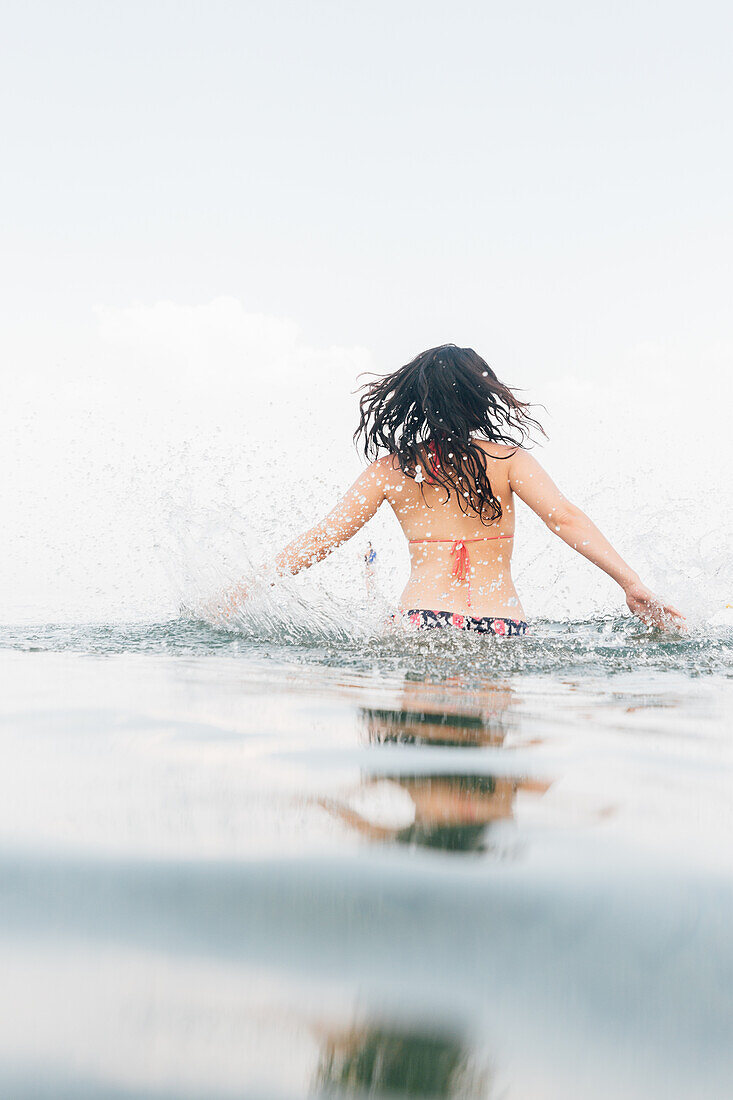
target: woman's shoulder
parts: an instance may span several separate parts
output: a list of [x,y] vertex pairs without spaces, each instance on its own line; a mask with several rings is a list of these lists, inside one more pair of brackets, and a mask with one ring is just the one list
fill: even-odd
[[394,471],[398,471],[401,469],[398,455],[395,453],[390,453],[379,458],[372,462],[369,468],[378,473],[387,474]]
[[489,457],[504,460],[509,458],[522,449],[516,446],[509,446],[497,443],[486,439],[476,438],[474,441]]
[[362,472],[359,479],[366,483],[372,483],[384,486],[388,483],[391,475],[400,470],[399,460],[395,454],[388,454],[377,459],[369,464]]

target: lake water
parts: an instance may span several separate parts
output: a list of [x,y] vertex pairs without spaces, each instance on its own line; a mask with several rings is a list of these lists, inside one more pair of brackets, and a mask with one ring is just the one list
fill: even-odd
[[0,1032],[0,1093],[14,1100],[136,1100],[448,1097],[491,1100],[728,1099],[733,1093],[733,633],[727,627],[682,639],[663,639],[626,619],[537,624],[525,640],[471,637],[459,632],[320,634],[279,642],[275,633],[228,632],[183,619],[163,624],[1,628],[0,946],[4,1007]]

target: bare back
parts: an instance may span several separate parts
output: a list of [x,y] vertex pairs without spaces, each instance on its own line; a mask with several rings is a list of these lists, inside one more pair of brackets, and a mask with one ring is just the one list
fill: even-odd
[[[502,510],[502,517],[490,526],[482,523],[477,515],[462,513],[454,493],[448,498],[444,487],[405,476],[393,456],[383,460],[385,476],[384,495],[394,511],[409,545],[412,573],[400,599],[400,609],[448,610],[479,617],[490,616],[520,619],[525,615],[513,584],[510,567],[515,523],[512,489],[509,478],[510,458],[515,451],[509,447],[477,440],[487,457],[487,473]],[[453,575],[456,565],[455,542],[464,540],[466,549],[466,576]]]

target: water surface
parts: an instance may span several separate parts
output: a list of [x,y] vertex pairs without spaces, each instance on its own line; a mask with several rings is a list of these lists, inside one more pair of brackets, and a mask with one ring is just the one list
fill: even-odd
[[733,1077],[733,813],[731,809],[731,632],[670,640],[621,620],[542,624],[525,640],[392,632],[218,630],[197,622],[2,628],[0,949],[7,1010],[0,1031],[2,1095],[25,1098],[442,1097],[499,1099],[730,1097]]

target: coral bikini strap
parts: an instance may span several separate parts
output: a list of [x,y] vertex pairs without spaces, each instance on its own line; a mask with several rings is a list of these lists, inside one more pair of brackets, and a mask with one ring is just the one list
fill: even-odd
[[451,540],[447,539],[415,539],[409,540],[409,544],[434,543],[444,543],[451,542],[451,553],[454,558],[452,574],[458,581],[467,583],[467,607],[472,607],[471,592],[470,559],[467,542],[494,541],[500,539],[512,539],[512,535],[499,535],[480,538]]
[[460,539],[454,541],[452,544],[451,552],[454,557],[454,563],[452,572],[452,576],[456,577],[460,582],[467,581],[467,607],[472,607],[471,596],[470,563],[469,551],[464,540]]
[[437,480],[434,476],[434,472],[440,468],[440,456],[437,445],[434,440],[430,440],[427,448],[429,456],[428,460],[426,464],[428,468],[427,475],[425,479],[427,483],[432,485],[437,484]]

